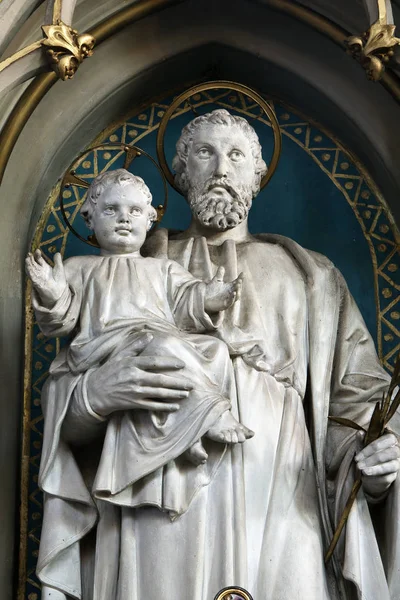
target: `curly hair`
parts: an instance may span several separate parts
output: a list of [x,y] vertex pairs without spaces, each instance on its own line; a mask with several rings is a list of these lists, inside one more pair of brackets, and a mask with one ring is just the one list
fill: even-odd
[[107,188],[117,185],[122,187],[128,185],[134,185],[145,197],[149,206],[149,227],[157,218],[157,212],[151,204],[152,200],[152,195],[148,187],[142,178],[131,173],[125,169],[121,168],[115,170],[107,171],[100,174],[92,181],[88,189],[86,198],[80,210],[81,215],[90,229],[91,223],[91,218],[96,207],[99,198]]
[[183,129],[180,137],[176,145],[176,154],[173,160],[172,166],[175,172],[175,183],[182,193],[187,192],[189,188],[186,172],[187,161],[193,141],[194,133],[204,125],[209,123],[217,125],[228,126],[236,126],[243,132],[250,143],[254,160],[255,174],[255,183],[252,191],[254,196],[258,193],[262,177],[267,173],[267,166],[262,157],[262,151],[258,136],[254,129],[245,118],[232,115],[225,109],[218,109],[208,113],[197,117],[188,123]]

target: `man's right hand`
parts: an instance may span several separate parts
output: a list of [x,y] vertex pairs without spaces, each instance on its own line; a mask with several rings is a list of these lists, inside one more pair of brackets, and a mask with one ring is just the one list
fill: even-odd
[[178,371],[185,366],[183,362],[174,357],[146,356],[126,356],[114,361],[110,361],[99,367],[88,376],[87,383],[87,398],[93,410],[101,416],[107,416],[113,412],[121,410],[139,409],[172,412],[179,410],[179,401],[187,397],[193,387],[189,380],[179,375]]

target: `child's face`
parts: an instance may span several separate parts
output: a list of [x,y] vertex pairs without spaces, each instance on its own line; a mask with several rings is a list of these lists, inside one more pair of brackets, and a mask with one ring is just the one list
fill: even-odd
[[147,231],[149,215],[149,205],[145,196],[135,185],[129,184],[124,186],[116,185],[105,190],[98,199],[96,207],[91,218],[91,226],[101,248],[111,253],[122,254],[139,251],[145,240]]

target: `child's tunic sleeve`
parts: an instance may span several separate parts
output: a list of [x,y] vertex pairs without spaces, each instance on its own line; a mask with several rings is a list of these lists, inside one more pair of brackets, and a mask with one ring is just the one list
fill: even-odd
[[188,331],[196,332],[215,331],[221,323],[223,313],[218,313],[212,317],[206,313],[204,306],[206,287],[206,282],[195,278],[175,261],[168,261],[167,285],[168,289],[168,298],[177,326],[181,329]]

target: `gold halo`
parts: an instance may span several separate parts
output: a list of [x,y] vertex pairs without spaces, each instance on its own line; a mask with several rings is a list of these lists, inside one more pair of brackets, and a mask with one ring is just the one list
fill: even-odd
[[162,170],[154,158],[142,149],[136,146],[117,142],[118,143],[101,144],[90,148],[80,153],[71,164],[65,173],[60,186],[59,196],[61,213],[64,221],[71,233],[83,242],[93,247],[99,247],[94,235],[91,235],[86,239],[79,234],[70,222],[67,216],[64,205],[63,194],[64,189],[73,186],[84,188],[88,188],[91,183],[77,176],[73,167],[78,164],[80,164],[85,156],[97,150],[119,150],[125,152],[124,168],[128,171],[131,164],[135,158],[143,155],[152,162],[157,169],[162,179],[164,190],[164,204],[155,207],[157,212],[157,223],[161,220],[166,210],[168,199],[168,189],[164,175]]
[[237,587],[229,587],[221,590],[217,595],[214,600],[225,600],[230,594],[234,594],[239,596],[245,600],[253,600],[252,596],[245,590],[243,588]]
[[261,181],[260,189],[263,189],[271,179],[277,167],[281,153],[282,145],[280,126],[274,111],[266,101],[256,92],[245,85],[229,81],[220,80],[218,81],[211,81],[196,85],[188,89],[176,98],[165,112],[160,123],[158,130],[156,146],[158,159],[161,167],[166,178],[172,187],[182,195],[182,193],[175,184],[174,177],[167,163],[164,148],[164,142],[167,125],[175,109],[186,100],[197,93],[213,89],[227,89],[239,92],[249,97],[256,102],[267,116],[272,126],[274,137],[274,148],[271,160],[266,174]]

